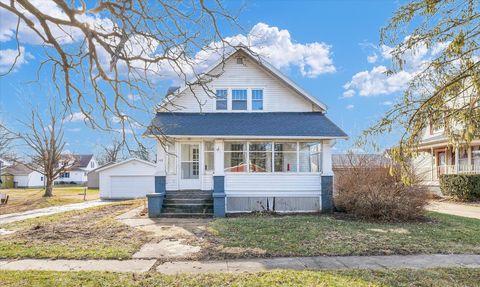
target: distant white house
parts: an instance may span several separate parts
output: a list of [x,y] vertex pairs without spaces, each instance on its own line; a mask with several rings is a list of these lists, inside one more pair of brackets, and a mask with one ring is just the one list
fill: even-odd
[[40,173],[29,168],[25,165],[20,163],[18,164],[14,164],[2,169],[2,187],[13,188],[41,187],[44,186],[44,176]]
[[95,159],[93,154],[85,154],[81,155],[74,155],[76,163],[70,168],[64,172],[60,174],[60,176],[55,180],[55,184],[86,184],[88,180],[87,176],[89,171],[96,169],[98,167],[98,163]]

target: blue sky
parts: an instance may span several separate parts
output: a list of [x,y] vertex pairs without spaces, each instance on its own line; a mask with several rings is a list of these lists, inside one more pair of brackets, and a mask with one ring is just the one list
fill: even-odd
[[[363,130],[373,124],[399,95],[409,74],[390,77],[383,75],[384,67],[389,67],[388,47],[378,47],[380,27],[387,24],[388,20],[399,6],[398,1],[283,1],[263,0],[242,2],[238,1],[228,2],[233,10],[244,4],[243,12],[239,16],[239,22],[246,34],[254,28],[266,30],[277,47],[272,48],[272,55],[278,54],[278,45],[286,44],[307,55],[311,54],[318,57],[310,62],[306,62],[307,67],[303,74],[300,67],[303,62],[293,56],[285,63],[276,63],[284,73],[328,106],[328,117],[348,133],[352,140],[336,142],[336,152],[343,152],[351,147],[354,140]],[[33,104],[44,108],[47,100],[45,94],[55,94],[54,86],[46,80],[33,82],[39,62],[42,57],[42,47],[24,43],[25,57],[22,64],[17,66],[14,72],[0,78],[0,119],[17,128],[22,128],[11,119],[22,118]],[[65,124],[66,141],[68,150],[80,153],[97,152],[99,144],[108,143],[114,135],[89,129],[82,121],[73,120]],[[14,42],[1,32],[8,23],[4,20],[0,20],[0,71],[11,55],[3,51],[16,48]],[[395,143],[395,136],[388,135],[378,138],[378,144],[385,149]],[[234,36],[242,32],[225,29],[225,35]],[[159,91],[165,91],[168,85],[164,83],[158,86]],[[144,116],[146,122],[154,114]],[[285,34],[291,37],[285,40]],[[316,68],[312,66],[318,64]]]

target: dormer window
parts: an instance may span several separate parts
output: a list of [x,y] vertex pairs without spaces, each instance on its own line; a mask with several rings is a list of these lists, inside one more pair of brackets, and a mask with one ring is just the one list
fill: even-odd
[[232,89],[232,110],[247,110],[247,91],[246,89],[238,90],[234,89],[233,91]]
[[228,106],[227,105],[227,90],[225,89],[219,89],[221,90],[216,90],[216,110],[227,110]]
[[263,90],[255,89],[253,90],[252,91],[252,110],[263,110]]

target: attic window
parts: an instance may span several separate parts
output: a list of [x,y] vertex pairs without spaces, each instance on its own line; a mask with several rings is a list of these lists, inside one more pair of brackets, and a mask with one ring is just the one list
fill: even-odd
[[236,57],[237,64],[242,64],[243,66],[244,62],[244,58],[240,57],[238,57],[237,59]]

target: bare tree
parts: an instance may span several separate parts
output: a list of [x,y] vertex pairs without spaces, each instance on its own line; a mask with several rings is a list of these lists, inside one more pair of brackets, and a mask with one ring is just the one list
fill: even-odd
[[130,155],[133,157],[147,161],[150,161],[151,157],[149,149],[144,145],[140,143],[139,142],[137,149],[133,150],[130,151]]
[[12,133],[1,123],[0,124],[0,158],[6,159],[11,157],[13,153],[12,150],[11,146],[14,139],[14,137]]
[[121,159],[123,159],[123,151],[125,147],[125,143],[124,142],[117,139],[114,139],[111,144],[101,146],[102,150],[98,156],[98,161],[100,165],[103,165],[109,163],[115,162]]
[[76,157],[72,155],[63,154],[65,145],[63,127],[64,113],[58,113],[55,108],[50,107],[45,120],[42,113],[37,110],[32,110],[29,121],[23,123],[25,127],[25,131],[15,133],[15,136],[26,144],[30,152],[28,156],[30,160],[25,163],[30,169],[37,171],[44,175],[45,185],[45,190],[44,197],[49,197],[53,196],[53,188],[54,182],[59,176],[77,163]]
[[[78,108],[85,118],[85,122],[92,127],[112,131],[111,117],[116,117],[125,134],[125,129],[133,129],[139,123],[133,116],[132,109],[151,110],[151,100],[156,94],[156,80],[174,75],[193,91],[198,88],[206,90],[214,98],[214,94],[207,85],[217,74],[207,75],[197,68],[210,59],[224,57],[225,50],[230,44],[224,38],[219,27],[227,25],[232,26],[237,25],[235,17],[225,8],[220,0],[206,1],[202,0],[114,1],[105,0],[89,1],[44,0],[44,5],[34,5],[30,0],[0,1],[0,8],[16,16],[18,20],[13,39],[17,44],[17,60],[23,52],[20,45],[26,37],[18,37],[23,32],[29,33],[30,39],[35,36],[46,49],[37,75],[41,75],[41,70],[45,68],[51,69],[52,80],[61,95],[65,96],[64,102],[66,110],[72,111]],[[133,95],[140,100],[135,102],[129,99],[127,95]]]
[[391,150],[392,157],[408,166],[408,158],[414,155],[423,131],[430,126],[445,127],[445,134],[451,143],[458,145],[467,144],[472,140],[480,136],[480,2],[472,0],[431,1],[417,0],[410,0],[398,9],[381,32],[381,44],[393,47],[390,53],[394,64],[389,74],[400,73],[407,67],[406,58],[414,56],[421,50],[431,49],[432,58],[422,64],[409,83],[402,96],[376,125],[364,132],[368,136],[401,131],[401,137],[398,147]]

